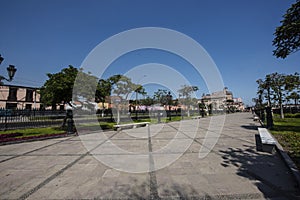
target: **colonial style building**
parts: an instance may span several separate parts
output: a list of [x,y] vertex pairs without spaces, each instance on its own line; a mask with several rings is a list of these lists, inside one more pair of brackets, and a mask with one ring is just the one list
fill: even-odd
[[241,98],[234,98],[232,92],[228,90],[229,89],[225,87],[223,90],[223,91],[214,92],[211,94],[207,94],[202,96],[201,101],[202,102],[206,105],[206,107],[210,106],[213,110],[223,110],[228,108],[229,107],[233,107],[237,110],[241,110],[240,111],[244,110],[244,105]]
[[0,109],[40,109],[40,98],[39,89],[37,88],[23,86],[9,85],[0,85]]
[[207,106],[211,106],[213,110],[222,110],[225,108],[226,102],[231,101],[233,101],[233,95],[231,91],[228,91],[227,87],[226,89],[225,87],[223,91],[212,92],[214,93],[210,94],[203,95],[201,101]]

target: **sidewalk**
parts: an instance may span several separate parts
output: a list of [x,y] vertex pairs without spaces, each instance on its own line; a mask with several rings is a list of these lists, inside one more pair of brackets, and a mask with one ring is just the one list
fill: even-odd
[[[264,199],[268,198],[275,199],[295,199],[298,194],[295,180],[277,153],[271,154],[257,151],[255,139],[258,123],[254,122],[250,113],[237,113],[226,116],[225,124],[223,130],[212,151],[204,158],[199,159],[199,152],[204,143],[210,121],[210,118],[155,125],[150,126],[151,139],[148,135],[148,128],[146,127],[118,132],[114,131],[105,132],[106,139],[101,133],[93,133],[76,137],[62,138],[40,141],[0,146],[0,199],[103,199],[180,199]],[[180,157],[168,166],[151,172],[137,173],[130,173],[116,170],[102,163],[98,159],[112,162],[122,168],[141,170],[148,166],[150,170],[156,169],[168,159],[176,156]],[[192,143],[182,156],[179,149],[168,149],[164,147],[175,140],[179,144]],[[109,146],[110,142],[129,152],[139,152],[134,157],[121,153],[111,152]],[[146,162],[138,162],[124,163],[124,159],[133,159],[140,156]],[[199,125],[195,138],[192,137],[194,128]],[[213,131],[210,137],[218,137]]]

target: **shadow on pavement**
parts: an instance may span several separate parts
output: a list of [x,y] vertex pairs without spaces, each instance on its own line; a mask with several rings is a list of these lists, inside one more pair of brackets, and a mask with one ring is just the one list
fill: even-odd
[[221,164],[224,167],[231,167],[233,166],[237,168],[237,175],[244,177],[248,179],[253,180],[253,184],[261,191],[266,198],[282,197],[285,199],[299,199],[299,189],[296,185],[291,174],[277,153],[271,154],[259,152],[257,151],[256,147],[244,145],[243,148],[229,148],[226,150],[221,150],[219,151],[222,155],[223,160]]
[[[157,186],[159,187],[154,189],[158,190],[156,191],[150,191],[150,195],[149,192],[149,183],[138,183],[138,181],[137,180],[133,180],[133,184],[131,184],[115,185],[115,187],[106,191],[102,191],[101,193],[106,194],[105,196],[101,196],[101,198],[108,199],[163,199],[191,199],[194,197],[199,197],[199,195],[196,190],[195,190],[189,186],[184,186],[175,184],[171,186],[161,185]],[[160,189],[161,193],[159,196],[157,192]],[[208,195],[204,197],[209,197]]]
[[258,130],[257,125],[253,124],[254,125],[243,125],[240,127],[250,130]]

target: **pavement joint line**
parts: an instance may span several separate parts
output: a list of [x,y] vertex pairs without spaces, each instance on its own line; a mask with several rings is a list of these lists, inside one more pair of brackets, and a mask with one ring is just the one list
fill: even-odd
[[[22,154],[19,154],[14,156],[0,161],[0,163],[1,163],[17,158],[21,156],[23,156],[34,152],[48,147],[61,143],[65,141],[67,141],[71,139],[72,137],[70,138],[68,138],[64,140],[61,140],[57,142],[41,147],[30,151],[26,152]],[[72,136],[74,137],[76,136]]]
[[[251,182],[253,181],[258,182],[268,188],[268,192],[265,193],[262,191],[258,193],[249,193],[246,191],[239,191],[243,193],[227,193],[226,191],[224,195],[223,192],[216,192],[218,193],[213,192],[212,194],[204,192],[206,193],[203,194],[204,190],[199,190],[202,191],[201,193],[191,194],[187,194],[187,196],[182,196],[181,193],[177,194],[171,194],[171,196],[167,196],[160,194],[158,194],[158,198],[163,199],[168,199],[172,198],[177,199],[182,199],[186,198],[195,199],[253,199],[274,198],[278,198],[276,197],[283,198],[296,199],[300,197],[300,196],[291,196],[295,194],[288,194],[296,191],[292,190],[293,187],[287,188],[282,188],[271,181],[267,179],[266,178],[267,183],[269,183],[272,185],[267,185],[265,182],[263,174],[257,173],[254,170],[254,174],[250,169],[248,169],[250,174],[248,174],[247,168],[241,168],[245,171],[241,173],[244,173]],[[148,154],[149,158],[149,168],[151,163],[150,160],[150,154],[154,159],[155,153],[152,148],[155,143],[155,138],[152,137],[150,138],[146,136],[146,139],[150,140],[150,142],[151,148],[150,146],[144,148],[147,156]],[[160,177],[158,172],[154,170],[154,174],[150,174],[150,172],[146,173],[146,176],[150,177],[150,181],[156,180],[156,186],[158,185],[155,189],[155,185],[151,185],[154,186],[154,192],[152,193],[152,199],[157,199],[153,197],[153,195],[156,189],[156,191],[157,191],[159,187],[158,183],[156,178]],[[226,138],[233,138],[234,142],[241,144],[243,144],[235,140],[237,139],[235,138],[239,137],[238,133],[243,133],[243,129],[238,129],[238,131],[233,133],[229,130],[228,134],[233,136],[231,137],[224,137],[224,144],[228,144]],[[71,161],[70,161],[62,166],[60,167],[64,168],[64,167],[77,159],[85,153],[87,154],[86,157],[96,155],[98,154],[93,154],[85,150],[80,153],[81,151],[76,154],[76,157],[72,158]],[[239,146],[235,147],[235,143],[232,145],[222,145],[216,146],[215,151],[216,151],[222,155],[223,155],[222,151],[219,150],[224,148],[225,147],[229,148],[227,147],[233,146],[233,148],[239,148]],[[40,187],[43,189],[39,191],[39,192],[43,191],[48,188],[48,185],[52,186],[52,182],[53,182],[60,178],[60,177],[55,178],[54,176],[54,180],[52,180],[51,184],[46,183],[45,185],[48,184],[45,188],[44,186]],[[46,154],[30,153],[25,155],[24,156],[24,157],[29,156],[47,156]],[[195,150],[199,144],[203,146],[201,143],[201,138],[194,138],[195,143]],[[67,147],[68,144],[72,145],[76,143],[71,141],[77,141],[73,139],[74,140],[65,141],[65,143],[63,143],[63,147]],[[69,155],[75,155],[73,151],[72,153],[62,154],[57,154],[53,156],[57,156],[60,158],[59,156]],[[70,170],[66,169],[66,173],[73,169],[72,165]],[[75,167],[81,163],[78,161],[74,165],[76,166]],[[172,154],[175,152],[168,152],[164,154]],[[60,171],[60,169],[56,169],[53,173]],[[124,196],[119,198],[121,199],[128,199]],[[255,149],[255,145],[254,143],[254,148],[251,144],[251,148]],[[153,163],[152,168],[155,169],[154,162]],[[98,145],[98,144],[103,141],[98,141],[96,145]],[[186,134],[189,134],[189,131],[185,131]],[[244,144],[244,146],[248,147],[248,144]],[[35,184],[40,184],[36,180]],[[172,123],[171,125],[175,126],[177,125]],[[32,187],[28,188],[27,189],[29,191]],[[281,191],[278,191],[277,188],[281,189]],[[249,131],[249,135],[253,135]],[[148,197],[144,197],[144,198],[148,198],[151,196],[146,196]],[[284,194],[280,193],[283,190]],[[100,198],[99,196],[95,198],[94,199]],[[105,155],[111,155],[109,154],[102,154]],[[245,148],[241,148],[242,151]],[[150,153],[149,153],[151,149],[152,153]],[[51,156],[51,153],[47,155]],[[240,165],[236,167],[240,168]],[[43,178],[47,180],[47,177]],[[22,193],[21,193],[17,195],[22,195]],[[13,155],[11,156],[17,156],[15,155],[17,154]],[[110,136],[108,135],[107,139]],[[241,160],[244,162],[244,159]],[[249,138],[251,137],[253,136],[249,136]],[[50,173],[50,175],[48,177],[52,175]],[[44,180],[40,180],[41,182]],[[39,159],[39,157],[36,158]],[[113,140],[115,139],[110,139]],[[33,155],[36,154],[38,155]],[[148,187],[149,188],[150,184]],[[34,196],[29,196],[32,197]],[[82,198],[84,197],[79,197]]]
[[[274,185],[270,182],[264,179],[252,172],[248,171],[246,173],[250,176],[257,180],[258,180],[267,185],[271,189],[277,193],[278,193],[279,190],[280,195],[282,192],[283,196],[284,196],[289,199],[295,199],[295,196],[291,195],[292,194],[287,194],[286,191],[282,190]],[[215,150],[210,150],[214,153],[218,155],[223,156],[221,153],[217,152],[213,151]],[[198,141],[194,139],[194,141],[198,143],[204,147],[207,148],[207,147],[202,144]],[[174,129],[178,131],[179,131],[179,130],[174,127],[171,125],[168,126],[175,128]],[[180,131],[183,134],[189,137],[190,136],[186,135],[183,131]]]
[[[209,148],[208,147],[204,145],[196,139],[191,137],[183,132],[184,131],[180,131],[182,134],[183,134],[192,140],[197,143],[201,146],[202,146],[207,149],[209,149],[211,148]],[[215,151],[212,149],[211,149],[211,153],[212,152],[218,155],[222,155],[220,153]],[[177,128],[172,126],[173,125],[169,125],[169,126],[178,131],[179,131]]]
[[149,172],[150,182],[149,186],[150,192],[150,199],[153,200],[160,199],[158,192],[158,187],[156,175],[155,168],[155,164],[152,153],[152,145],[151,141],[150,126],[148,126],[148,140],[149,158]]
[[[235,137],[224,134],[221,134],[224,136],[219,135],[221,136],[217,138],[227,138],[225,137],[230,138],[232,138],[233,139],[242,141],[248,143],[252,144],[252,143],[246,140],[238,139],[243,137],[235,138]],[[200,127],[198,128],[204,130],[209,131],[215,133],[217,133],[215,131],[211,131],[205,128],[202,128]]]
[[88,155],[92,155],[89,153],[94,150],[109,140],[113,137],[119,133],[117,132],[116,132],[108,138],[100,143],[95,147],[89,151],[83,154],[78,158],[76,159],[72,162],[67,165],[55,173],[39,184],[35,187],[30,190],[19,197],[18,199],[23,200],[27,198],[40,189],[47,184],[60,175],[65,172],[65,171],[73,166],[79,161]]
[[[46,156],[50,157],[54,156],[58,157],[69,156],[79,156],[83,154],[37,154],[35,155],[26,155],[24,156],[31,157],[46,157]],[[106,154],[96,153],[90,153],[91,156],[98,156],[109,155],[113,156],[120,155],[133,155],[132,152],[130,153],[115,154],[109,153],[111,154],[105,153]],[[152,152],[152,155],[162,155],[171,154],[169,155],[177,154],[181,154],[184,152]],[[138,154],[134,154],[134,155],[149,155],[149,152],[145,152],[144,154],[142,153]],[[183,153],[189,154],[200,153],[198,152],[185,152]]]
[[[83,154],[27,154],[25,155],[17,155],[20,156],[35,157],[50,156],[79,156]],[[0,155],[0,157],[3,156],[17,156],[15,155]]]

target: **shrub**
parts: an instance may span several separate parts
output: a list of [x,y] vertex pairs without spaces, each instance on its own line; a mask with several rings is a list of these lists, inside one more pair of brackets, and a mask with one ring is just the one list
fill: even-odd
[[285,114],[285,117],[288,118],[300,118],[300,113],[290,114],[292,113],[289,113]]

